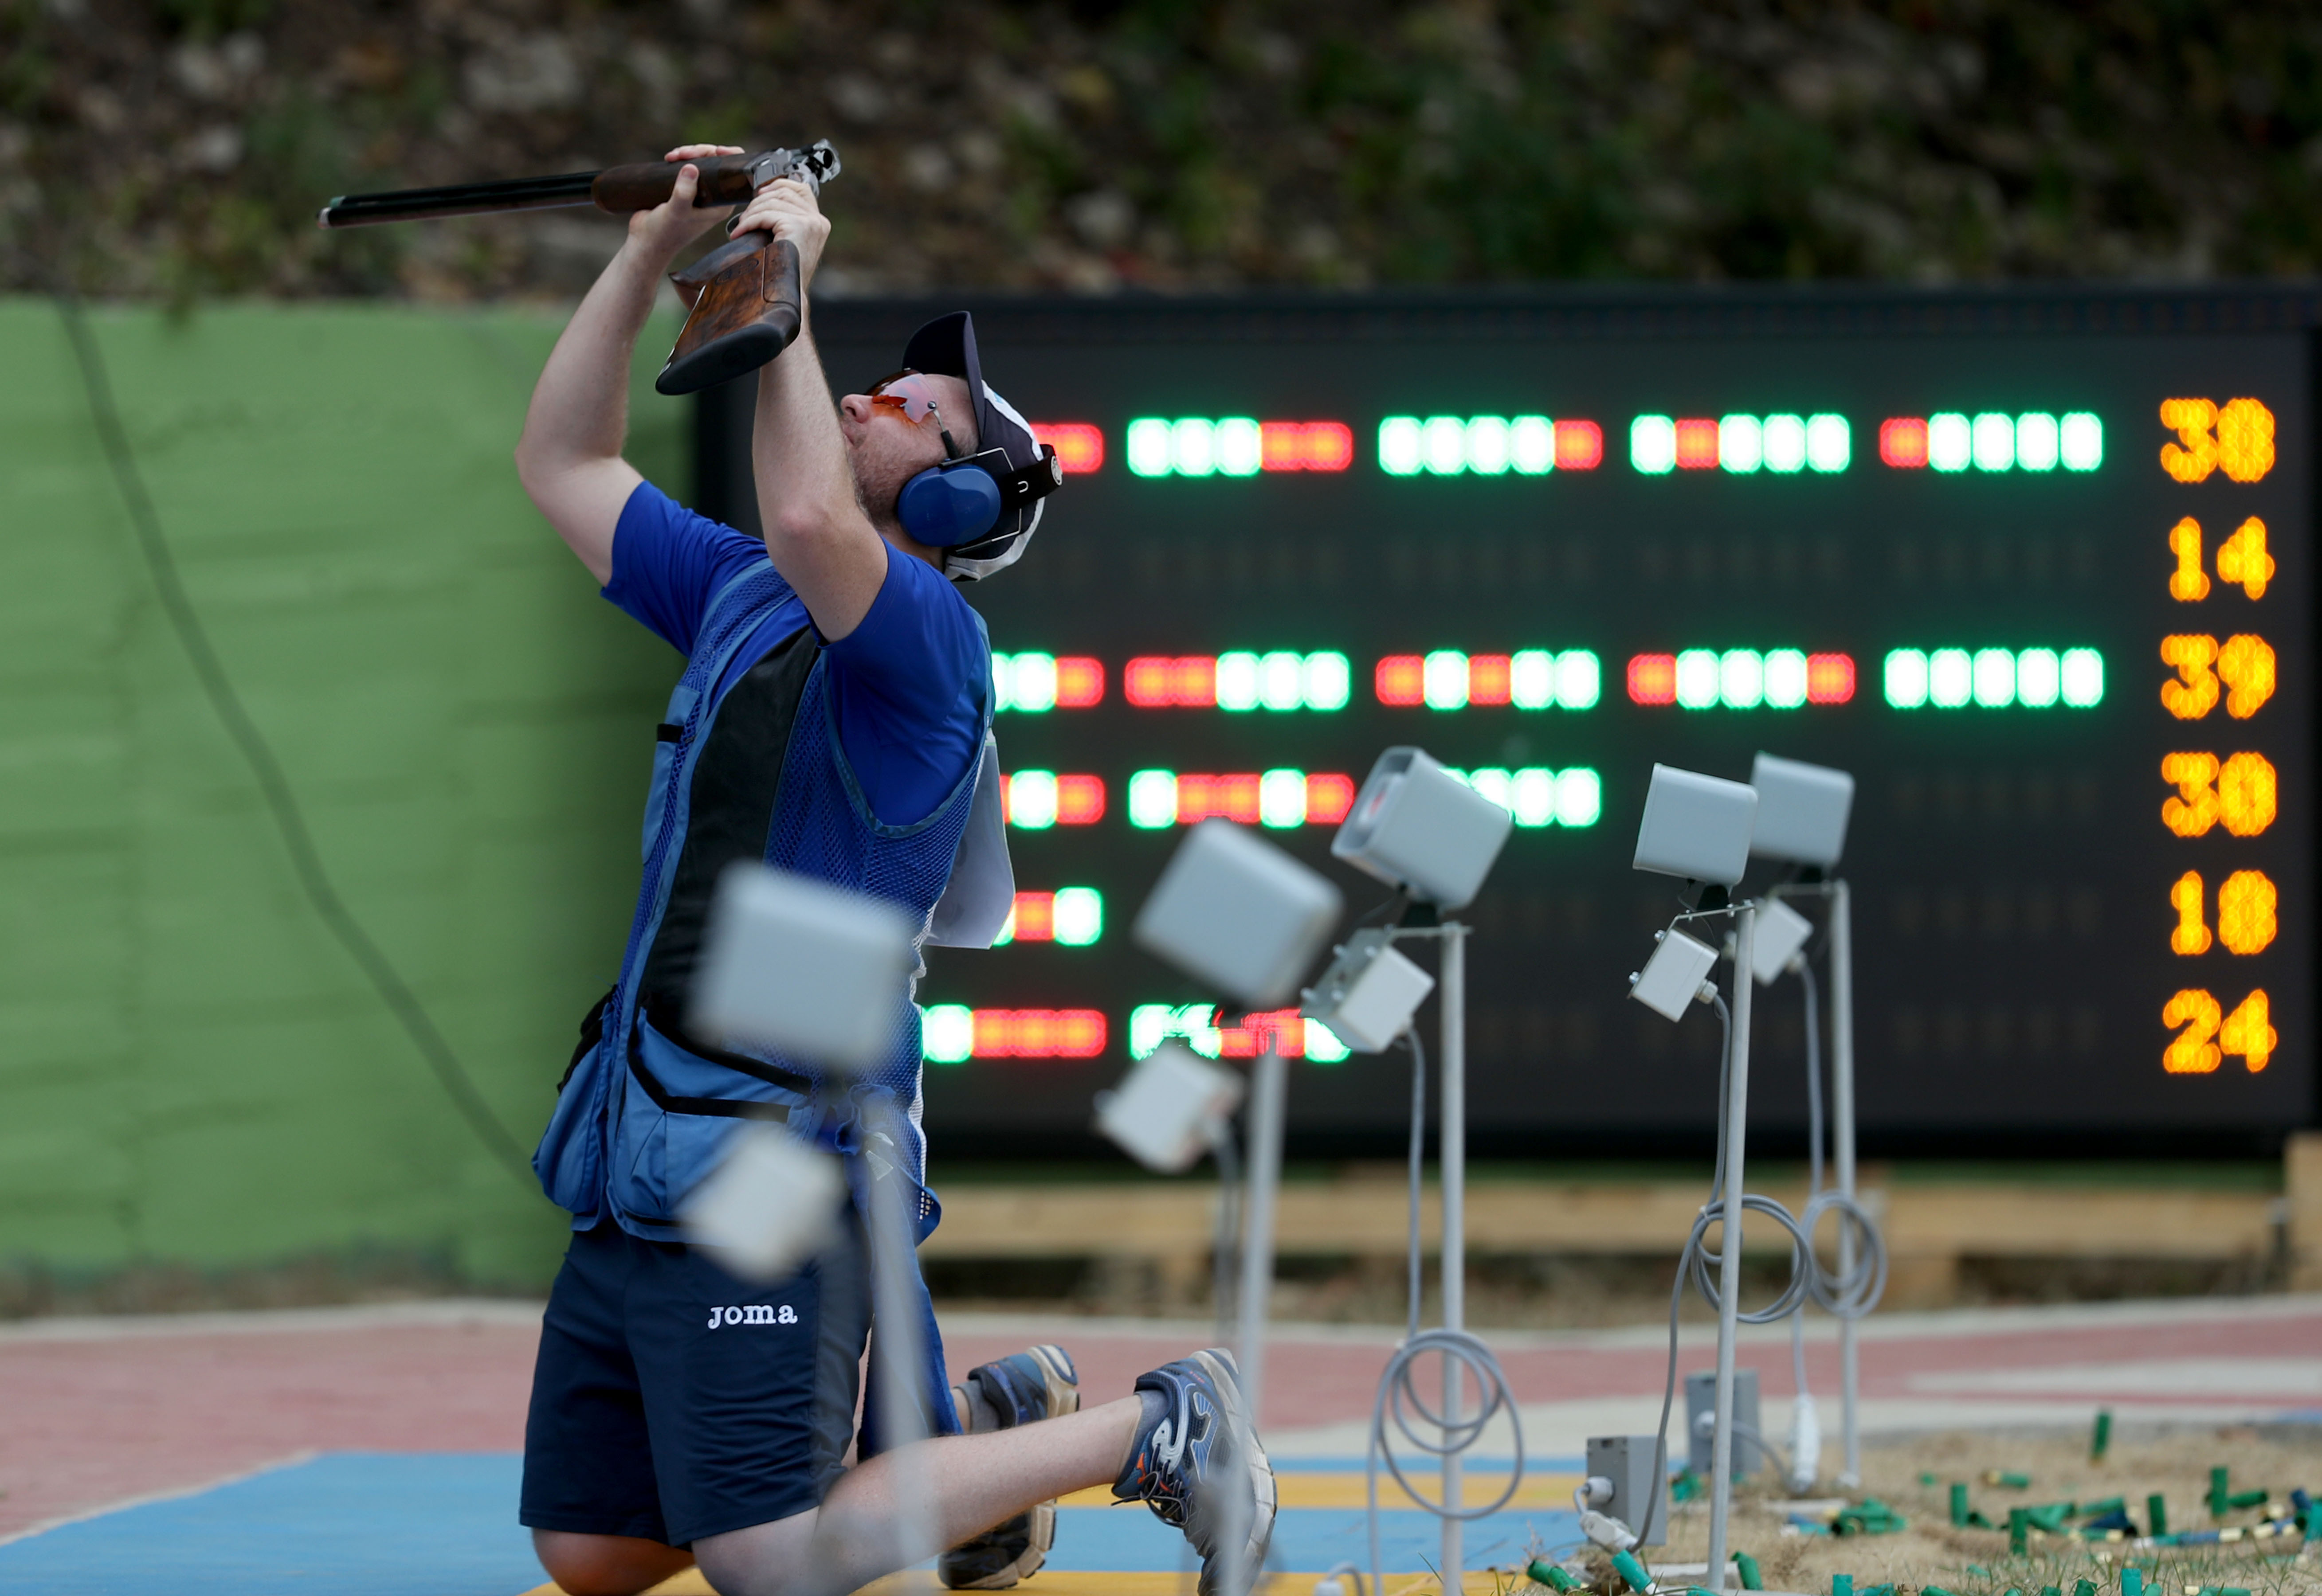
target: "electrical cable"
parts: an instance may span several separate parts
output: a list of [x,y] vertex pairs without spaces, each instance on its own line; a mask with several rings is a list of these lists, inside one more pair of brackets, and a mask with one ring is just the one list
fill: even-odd
[[[1524,1475],[1524,1451],[1520,1416],[1504,1371],[1487,1344],[1464,1330],[1419,1329],[1422,1306],[1422,1207],[1424,1131],[1425,1054],[1416,1031],[1407,1027],[1402,1036],[1413,1059],[1412,1112],[1408,1159],[1409,1240],[1406,1336],[1385,1364],[1376,1396],[1366,1457],[1367,1512],[1371,1593],[1383,1591],[1378,1499],[1378,1466],[1382,1458],[1394,1481],[1413,1502],[1440,1519],[1476,1521],[1495,1513],[1514,1498]],[[1388,1417],[1411,1446],[1442,1460],[1466,1453],[1480,1440],[1487,1426],[1504,1411],[1513,1435],[1513,1468],[1504,1488],[1488,1505],[1456,1509],[1424,1496],[1404,1473],[1385,1433]],[[1453,1381],[1463,1370],[1475,1382],[1481,1401],[1474,1416],[1452,1420],[1421,1396],[1413,1379],[1420,1358],[1431,1352],[1441,1356]],[[1440,1439],[1427,1438],[1413,1428],[1413,1420],[1431,1428]]]
[[344,901],[332,881],[282,766],[235,689],[184,583],[134,457],[116,402],[107,366],[76,295],[59,290],[54,297],[82,376],[93,422],[163,610],[215,713],[250,769],[306,897],[327,928],[354,962],[416,1047],[479,1142],[528,1190],[536,1188],[529,1160],[484,1099],[470,1073],[400,973]]

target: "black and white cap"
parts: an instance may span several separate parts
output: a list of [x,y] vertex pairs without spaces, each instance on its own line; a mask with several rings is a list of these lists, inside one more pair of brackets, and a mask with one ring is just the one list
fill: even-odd
[[944,570],[955,582],[982,580],[1019,560],[1039,523],[1047,494],[1061,479],[1053,451],[1039,444],[1027,421],[984,381],[970,313],[961,310],[940,316],[918,328],[905,346],[902,365],[913,370],[963,378],[975,397],[974,416],[979,456],[996,450],[1004,455],[1008,471],[999,476],[1004,501],[999,522],[990,534],[948,550]]

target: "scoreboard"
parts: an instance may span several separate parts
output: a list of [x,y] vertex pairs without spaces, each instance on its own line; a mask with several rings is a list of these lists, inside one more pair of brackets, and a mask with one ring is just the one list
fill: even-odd
[[[929,1130],[946,1155],[1092,1153],[1090,1098],[1166,1037],[1232,1059],[1272,1038],[1291,1059],[1293,1151],[1358,1153],[1396,1146],[1408,1107],[1407,1060],[1356,1055],[1294,1012],[1240,1016],[1129,943],[1127,926],[1185,825],[1214,814],[1249,825],[1339,880],[1356,913],[1384,892],[1327,858],[1330,834],[1382,748],[1418,743],[1513,814],[1514,831],[1469,920],[1470,1132],[1480,1152],[1570,1158],[1696,1145],[1714,1124],[1717,1019],[1703,1007],[1675,1026],[1626,999],[1627,980],[1677,907],[1670,883],[1629,868],[1647,778],[1655,761],[1744,780],[1758,750],[1851,771],[1858,1097],[1870,1149],[2180,1152],[2254,1145],[2315,1118],[2312,584],[2315,298],[2291,292],[1688,295],[1678,292],[1456,299],[999,301],[974,306],[988,377],[1056,448],[1068,475],[1022,562],[965,593],[989,623],[1018,900],[1010,941],[991,953],[930,950],[925,1006]],[[816,312],[825,365],[842,393],[892,369],[909,331],[944,304],[836,301]],[[1802,994],[1788,981],[1759,1002],[1752,1113],[1777,1142],[1804,1124]],[[747,524],[746,407],[730,392],[702,402],[699,488],[705,507]]]

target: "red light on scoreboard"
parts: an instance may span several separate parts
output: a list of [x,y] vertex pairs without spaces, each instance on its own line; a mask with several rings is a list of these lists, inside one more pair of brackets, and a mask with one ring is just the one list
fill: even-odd
[[1415,707],[1424,702],[1424,662],[1422,655],[1403,654],[1383,657],[1375,670],[1375,688],[1379,703],[1392,707]]
[[1332,421],[1304,423],[1280,421],[1261,422],[1261,469],[1266,471],[1344,471],[1354,459],[1354,439],[1349,426]]
[[1123,691],[1129,703],[1139,707],[1212,707],[1216,701],[1216,661],[1214,656],[1142,656],[1130,659],[1123,671]]
[[1247,1014],[1236,1026],[1218,1027],[1220,1056],[1227,1058],[1256,1058],[1266,1042],[1271,1039],[1277,1055],[1286,1058],[1303,1057],[1306,1025],[1295,1008]]
[[1014,895],[1014,940],[1024,942],[1046,942],[1055,940],[1055,894],[1051,892],[1019,891]]
[[[1206,818],[1220,817],[1246,825],[1264,825],[1277,828],[1304,824],[1338,824],[1349,813],[1357,792],[1353,779],[1342,773],[1312,773],[1303,777],[1303,796],[1294,788],[1285,794],[1278,786],[1268,798],[1266,775],[1255,771],[1215,774],[1183,773],[1167,779],[1174,783],[1175,818],[1179,825],[1194,825]],[[1166,819],[1138,818],[1138,800],[1132,782],[1131,816],[1136,825],[1166,825]],[[1275,779],[1297,778],[1295,771],[1273,772]],[[1158,800],[1165,805],[1171,800],[1166,794]]]
[[1102,468],[1104,453],[1102,431],[1093,424],[1079,423],[1030,423],[1037,442],[1055,448],[1061,469],[1066,475],[1092,473]]
[[1107,1029],[1104,1016],[1096,1009],[977,1009],[973,1012],[974,1057],[983,1058],[1090,1058],[1100,1054],[1105,1047]]
[[1090,774],[1063,774],[1057,778],[1057,824],[1063,825],[1085,825],[1093,824],[1102,818],[1105,810],[1105,791],[1102,778]]
[[1179,823],[1191,825],[1215,816],[1242,824],[1257,825],[1260,817],[1260,775],[1254,772],[1219,775],[1181,774],[1176,780]]
[[1468,656],[1467,699],[1471,706],[1504,706],[1511,703],[1513,686],[1512,658],[1506,655],[1483,654]]
[[1714,418],[1680,418],[1675,422],[1676,465],[1681,470],[1705,470],[1716,468],[1720,462],[1719,422]]
[[1060,708],[1080,708],[1092,707],[1102,699],[1104,689],[1104,667],[1100,660],[1085,656],[1059,656],[1056,661],[1056,703]]
[[1627,668],[1627,690],[1632,701],[1641,705],[1669,705],[1676,699],[1677,673],[1675,655],[1667,653],[1632,655]]
[[1561,420],[1554,424],[1555,466],[1559,470],[1586,470],[1595,469],[1603,461],[1604,445],[1601,427],[1594,422],[1583,420]]
[[1817,653],[1807,657],[1806,700],[1813,704],[1840,704],[1851,701],[1855,690],[1856,670],[1851,656],[1842,653]]
[[1888,466],[1903,469],[1922,469],[1929,464],[1929,439],[1927,421],[1922,417],[1895,417],[1883,422],[1879,432],[1879,446],[1881,461]]
[[1356,794],[1356,787],[1350,777],[1341,774],[1308,775],[1306,781],[1307,820],[1311,824],[1338,824],[1343,821],[1351,808]]

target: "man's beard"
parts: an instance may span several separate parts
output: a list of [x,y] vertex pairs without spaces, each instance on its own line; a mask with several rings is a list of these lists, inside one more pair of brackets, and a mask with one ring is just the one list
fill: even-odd
[[859,474],[851,474],[858,508],[877,531],[883,534],[905,533],[897,512],[902,483],[899,482],[882,489],[863,481]]

